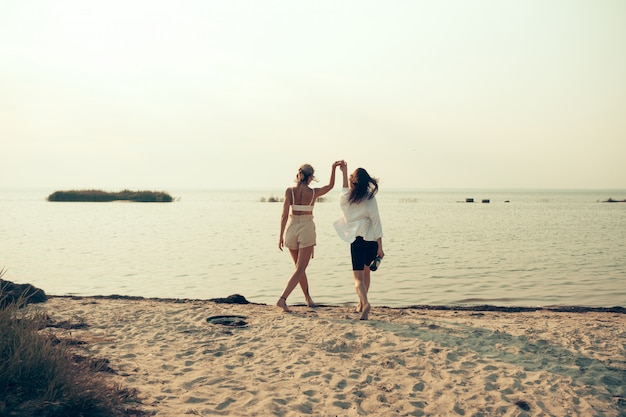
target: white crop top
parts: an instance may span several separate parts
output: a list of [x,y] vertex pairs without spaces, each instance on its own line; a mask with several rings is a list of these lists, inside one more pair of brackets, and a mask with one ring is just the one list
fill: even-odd
[[295,198],[293,188],[291,188],[292,196],[292,202],[291,208],[292,206],[292,211],[313,211],[313,205],[315,198],[315,192],[313,188],[313,196],[309,205],[297,205],[292,203],[295,201]]

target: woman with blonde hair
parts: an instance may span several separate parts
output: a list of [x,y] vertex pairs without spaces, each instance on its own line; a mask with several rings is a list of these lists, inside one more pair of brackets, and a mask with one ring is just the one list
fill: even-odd
[[368,320],[371,307],[367,297],[370,285],[370,271],[375,271],[384,255],[382,240],[383,233],[377,203],[375,197],[378,190],[378,180],[370,176],[364,168],[357,168],[350,176],[348,181],[347,168],[347,163],[340,166],[343,174],[343,188],[340,200],[343,217],[336,221],[334,225],[340,237],[350,244],[351,256],[355,289],[359,300],[357,311],[361,313],[360,320]]
[[[335,169],[343,163],[337,160],[332,166],[329,184],[319,188],[311,188],[310,184],[315,179],[313,166],[305,164],[299,168],[296,178],[297,186],[286,188],[280,226],[279,248],[282,252],[284,246],[288,248],[295,264],[295,270],[288,282],[285,289],[276,304],[285,312],[290,312],[286,300],[293,290],[299,283],[304,294],[308,306],[313,307],[315,305],[309,293],[308,281],[306,273],[306,269],[313,254],[313,250],[316,243],[316,232],[312,213],[316,199],[328,193],[335,185]],[[289,226],[286,225],[289,218]],[[291,216],[289,213],[291,207]]]

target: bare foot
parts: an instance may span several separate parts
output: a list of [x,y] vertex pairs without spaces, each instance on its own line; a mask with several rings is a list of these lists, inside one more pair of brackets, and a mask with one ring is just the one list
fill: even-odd
[[371,305],[368,303],[363,309],[360,319],[361,320],[368,320],[368,316],[370,312],[371,308]]
[[286,300],[284,297],[280,297],[276,304],[279,307],[284,311],[282,312],[290,312],[290,311],[287,305]]
[[363,309],[361,302],[359,302],[355,311],[358,313],[360,313],[364,310]]
[[317,304],[311,299],[313,298],[307,297],[306,300],[308,307],[312,308],[317,307]]

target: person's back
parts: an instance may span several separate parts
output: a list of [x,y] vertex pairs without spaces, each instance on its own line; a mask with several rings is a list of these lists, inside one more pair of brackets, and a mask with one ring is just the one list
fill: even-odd
[[[308,281],[306,274],[306,268],[313,255],[313,250],[316,243],[316,232],[312,213],[316,198],[325,195],[334,187],[335,179],[335,168],[340,166],[341,162],[337,161],[332,166],[330,181],[328,185],[318,188],[311,188],[310,184],[314,179],[314,168],[307,163],[301,166],[296,177],[297,186],[286,189],[281,221],[279,248],[282,252],[284,246],[288,248],[295,264],[296,269],[286,286],[276,305],[286,312],[290,311],[285,301],[299,282],[309,306],[315,306],[309,294]],[[288,227],[286,222],[290,219]]]
[[368,294],[370,283],[370,271],[377,269],[384,255],[382,244],[382,229],[375,195],[378,189],[378,181],[370,176],[364,168],[357,168],[350,176],[348,181],[347,164],[341,166],[343,177],[343,188],[340,203],[343,215],[334,225],[340,237],[350,244],[350,251],[355,288],[359,299],[357,311],[361,313],[360,320],[368,320],[371,307],[368,298]]
[[360,236],[369,241],[374,241],[382,236],[382,228],[376,199],[374,195],[364,198],[357,202],[350,202],[351,190],[348,188],[343,188],[340,203],[341,209],[344,215],[341,219],[337,220],[334,224],[337,231],[342,238],[349,243],[352,243],[356,237]]
[[[312,214],[313,209],[315,200],[315,190],[310,188],[307,186],[303,186],[299,185],[301,186],[291,188],[291,192],[292,198],[291,203],[292,215],[307,214]],[[307,201],[308,194],[312,194],[308,205],[302,204],[305,201]],[[295,188],[298,192],[298,197],[297,199],[294,190]],[[297,200],[300,204],[295,204]]]

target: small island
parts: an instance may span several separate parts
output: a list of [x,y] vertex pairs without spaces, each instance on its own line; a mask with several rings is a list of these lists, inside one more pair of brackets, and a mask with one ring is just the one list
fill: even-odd
[[166,192],[147,191],[137,191],[125,190],[117,192],[108,192],[101,190],[71,190],[69,191],[56,191],[48,196],[47,200],[51,202],[109,202],[118,201],[141,202],[173,202],[173,197]]

